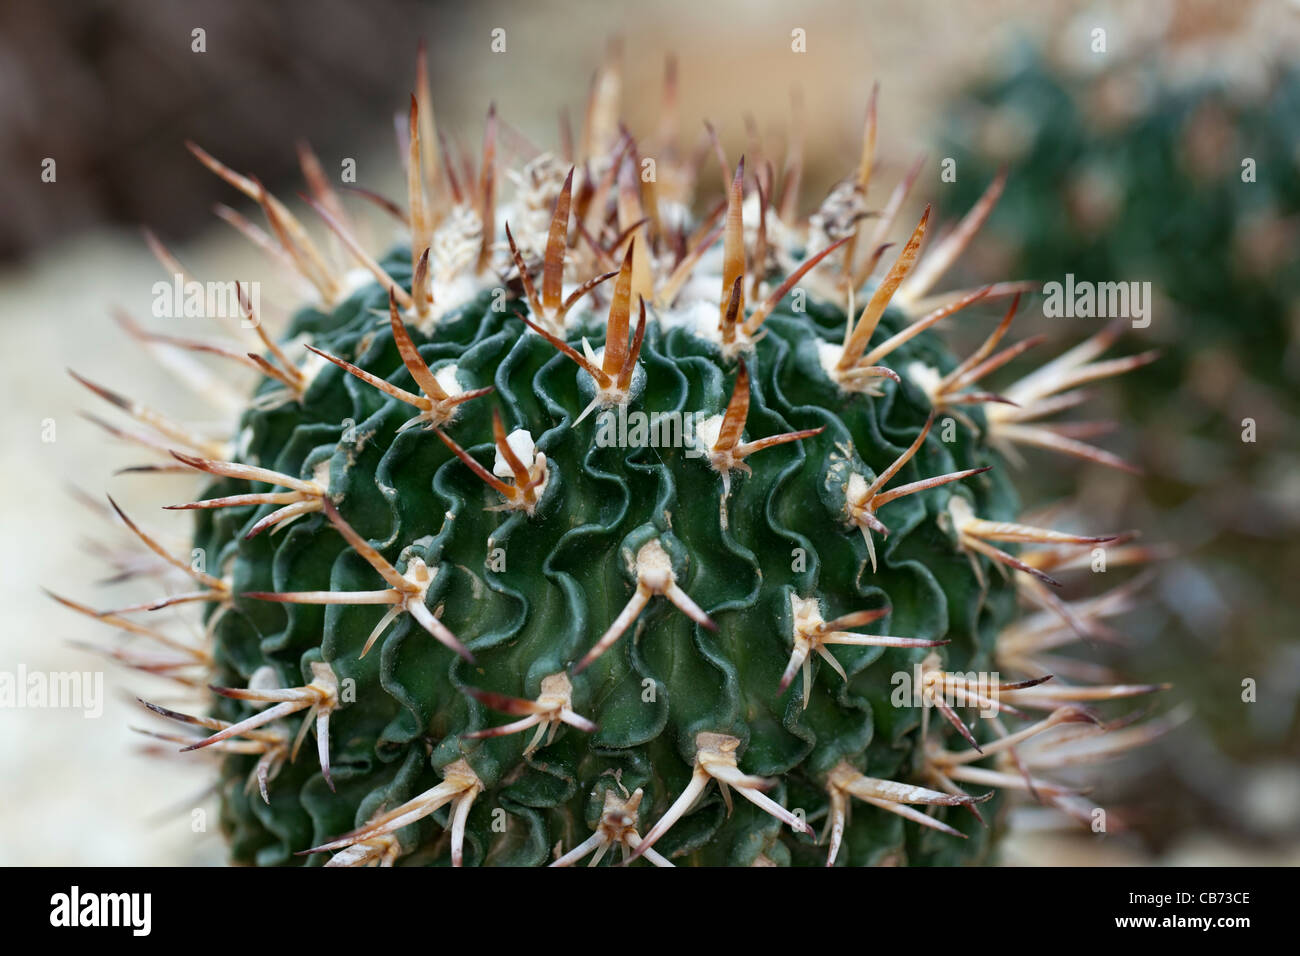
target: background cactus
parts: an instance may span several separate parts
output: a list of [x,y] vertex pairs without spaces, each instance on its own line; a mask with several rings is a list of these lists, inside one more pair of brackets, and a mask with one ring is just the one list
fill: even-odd
[[[1016,283],[936,295],[931,290],[986,217],[993,194],[922,258],[930,209],[895,251],[886,245],[914,175],[869,219],[877,124],[873,93],[858,167],[804,223],[797,216],[798,151],[779,177],[761,152],[722,170],[725,198],[710,211],[690,199],[718,147],[684,160],[671,118],[651,150],[619,128],[615,71],[598,75],[580,143],[562,158],[523,149],[512,201],[499,203],[498,120],[489,113],[480,163],[466,165],[440,151],[422,68],[404,132],[410,196],[404,210],[372,195],[406,223],[410,240],[378,262],[357,242],[338,197],[305,153],[312,203],[358,271],[346,271],[276,198],[196,147],[197,157],[263,208],[270,231],[227,217],[305,280],[314,299],[274,338],[241,296],[252,348],[221,353],[266,375],[227,441],[210,442],[89,380],[84,383],[154,430],[138,440],[171,456],[142,470],[191,469],[214,478],[193,503],[198,566],[170,557],[200,591],[97,616],[167,647],[125,661],[190,685],[215,684],[210,711],[149,705],[162,717],[212,733],[155,732],[190,748],[223,751],[222,820],[238,862],[524,864],[643,857],[656,864],[951,863],[987,859],[1002,789],[1024,791],[1091,823],[1097,818],[1077,790],[1041,775],[1074,752],[1103,757],[1159,733],[1159,725],[1116,733],[1089,704],[1146,692],[1153,687],[1055,678],[1041,653],[1079,639],[1115,608],[1104,600],[1070,608],[1052,595],[1049,571],[1068,571],[1117,535],[1089,536],[1015,523],[1021,507],[997,447],[1012,439],[986,419],[980,378],[1021,351],[994,351],[1015,315],[1016,299],[978,353],[960,362],[936,334],[940,323],[969,306],[1024,291]],[[601,440],[631,413],[691,413],[689,433],[675,441]],[[206,606],[205,642],[183,643],[148,624],[148,611],[181,602]],[[1025,409],[1068,386],[1083,357],[1048,367]],[[212,346],[128,327],[166,357]],[[159,554],[170,554],[124,514],[130,528]],[[916,680],[915,700],[900,692],[899,676]],[[1044,615],[1016,624],[1022,602]]]
[[[1218,372],[1232,382],[1246,376],[1273,391],[1268,397],[1290,409],[1293,397],[1285,386],[1297,369],[1295,304],[1299,295],[1295,215],[1300,212],[1295,121],[1300,115],[1300,73],[1283,61],[1272,66],[1263,89],[1245,89],[1211,77],[1175,85],[1162,75],[1159,60],[1133,59],[1091,75],[1060,69],[1031,47],[1021,47],[1009,70],[972,86],[952,104],[940,148],[963,170],[956,183],[958,195],[971,202],[985,179],[1006,163],[1016,170],[989,225],[989,248],[1003,250],[997,267],[1016,269],[1047,281],[1071,272],[1080,280],[1101,281],[1134,278],[1153,281],[1164,300],[1157,306],[1167,317],[1145,333],[1159,341],[1169,357],[1145,375],[1126,379],[1121,394],[1132,396],[1132,414],[1156,405],[1158,415],[1178,414],[1178,435],[1193,434],[1221,397],[1205,386],[1189,395],[1178,387],[1223,362],[1249,364]],[[1186,397],[1198,402],[1196,409],[1177,408]]]
[[[1293,702],[1248,726],[1238,724],[1238,695],[1223,688],[1224,673],[1289,673],[1297,649],[1288,624],[1300,610],[1288,585],[1298,571],[1292,540],[1300,515],[1292,477],[1300,460],[1294,439],[1300,412],[1293,383],[1300,368],[1300,174],[1300,74],[1284,52],[1225,43],[1212,58],[1224,75],[1179,76],[1177,48],[1119,59],[1104,70],[1071,69],[1045,51],[1022,44],[998,74],[973,83],[952,100],[938,148],[962,170],[953,188],[967,202],[979,194],[984,179],[1005,165],[1013,171],[971,271],[993,278],[1008,269],[1043,280],[1148,281],[1155,292],[1151,325],[1126,335],[1160,347],[1163,359],[1141,375],[1124,376],[1105,397],[1114,414],[1131,426],[1133,459],[1147,473],[1142,481],[1107,485],[1062,469],[1037,468],[1020,479],[1048,497],[1078,493],[1122,521],[1139,521],[1188,555],[1163,581],[1164,609],[1152,611],[1162,642],[1129,657],[1131,667],[1173,678],[1197,706],[1207,732],[1228,755],[1257,757],[1294,751],[1300,726]],[[1249,50],[1254,82],[1232,75],[1230,64]],[[1206,811],[1188,807],[1186,819],[1204,820]],[[1187,596],[1194,596],[1201,610],[1185,612]],[[1217,664],[1206,666],[1207,640]],[[1171,832],[1185,821],[1169,818]]]

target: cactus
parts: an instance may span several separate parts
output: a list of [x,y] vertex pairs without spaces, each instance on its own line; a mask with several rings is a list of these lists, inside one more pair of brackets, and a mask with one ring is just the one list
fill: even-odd
[[[792,149],[781,176],[760,152],[729,166],[716,139],[693,160],[682,157],[670,112],[651,154],[618,124],[615,66],[599,74],[581,142],[563,155],[525,155],[510,202],[499,201],[498,119],[490,112],[476,170],[440,150],[422,60],[403,138],[409,194],[405,207],[363,192],[403,221],[409,240],[380,260],[365,250],[314,157],[303,151],[311,204],[356,269],[348,272],[279,199],[195,146],[198,158],[263,210],[269,232],[229,209],[222,215],[291,270],[312,298],[273,336],[240,287],[247,343],[228,348],[127,327],[173,365],[213,351],[262,375],[227,440],[212,441],[88,379],[81,380],[147,429],[111,428],[160,456],[137,470],[196,472],[209,482],[195,500],[170,506],[194,512],[197,568],[120,510],[126,529],[198,588],[143,606],[101,612],[64,597],[63,602],[158,647],[113,651],[121,662],[211,693],[186,710],[147,704],[166,723],[149,733],[194,752],[221,754],[221,818],[234,861],[263,864],[554,865],[642,860],[656,865],[941,864],[990,860],[1006,794],[1033,797],[1090,822],[1093,806],[1051,770],[1068,760],[1109,756],[1161,731],[1154,723],[1117,732],[1096,708],[1155,688],[1066,679],[1058,649],[1097,628],[1129,595],[1066,604],[1054,594],[1055,578],[1119,535],[1080,534],[1027,524],[999,446],[1015,438],[992,429],[979,380],[1021,349],[996,351],[1024,287],[1014,283],[935,295],[931,290],[988,214],[988,200],[923,255],[929,208],[896,253],[886,244],[915,175],[869,220],[877,126],[873,92],[858,167],[805,222],[797,217],[800,156]],[[986,345],[962,361],[946,349],[937,326],[967,307],[1000,298],[1011,303]],[[1021,406],[1041,414],[1091,359],[1078,351],[1047,367]],[[204,609],[201,644],[168,635],[149,613],[181,604]],[[725,196],[710,210],[690,199],[713,155],[720,161]],[[152,239],[170,273],[181,267]]]
[[[1250,403],[1258,410],[1261,400],[1291,418],[1298,414],[1291,384],[1300,361],[1295,322],[1300,253],[1294,221],[1300,210],[1296,126],[1300,113],[1300,72],[1279,57],[1264,68],[1267,78],[1261,88],[1238,88],[1225,79],[1175,83],[1163,74],[1161,59],[1129,58],[1101,72],[1077,75],[1057,65],[1044,53],[1026,46],[1003,75],[977,81],[953,101],[940,148],[962,170],[955,185],[959,202],[973,199],[983,178],[1008,163],[1016,174],[989,225],[990,243],[1004,250],[995,269],[1012,268],[1045,280],[1151,280],[1160,295],[1151,326],[1141,334],[1160,343],[1166,358],[1146,375],[1128,378],[1116,392],[1129,416],[1159,422],[1176,436],[1206,438],[1233,421],[1232,391],[1247,380],[1264,389]],[[1152,455],[1150,469],[1173,475],[1186,464]]]

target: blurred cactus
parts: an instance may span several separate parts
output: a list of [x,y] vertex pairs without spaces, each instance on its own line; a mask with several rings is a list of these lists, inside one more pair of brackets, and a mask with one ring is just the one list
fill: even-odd
[[[954,203],[972,202],[989,176],[1003,166],[1014,171],[988,227],[986,248],[1001,249],[993,269],[1009,269],[1043,281],[1062,281],[1068,272],[1085,281],[1152,281],[1158,295],[1154,320],[1143,336],[1161,346],[1166,357],[1141,376],[1124,378],[1125,411],[1140,420],[1160,415],[1171,431],[1194,432],[1207,416],[1209,429],[1221,430],[1243,403],[1232,401],[1233,388],[1265,387],[1264,401],[1294,416],[1297,406],[1293,384],[1300,371],[1300,70],[1278,66],[1265,92],[1245,92],[1208,80],[1175,88],[1161,80],[1156,66],[1147,60],[1077,75],[1053,68],[1044,57],[1023,49],[1012,70],[974,85],[955,101],[942,127],[941,154],[958,160]],[[1177,474],[1177,462],[1166,462],[1165,473]]]

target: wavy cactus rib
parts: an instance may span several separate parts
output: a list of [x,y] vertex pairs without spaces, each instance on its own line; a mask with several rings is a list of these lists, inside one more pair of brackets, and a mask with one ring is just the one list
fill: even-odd
[[[160,434],[142,443],[174,454],[149,470],[193,469],[212,479],[195,502],[195,545],[222,574],[201,576],[211,647],[135,665],[218,691],[205,718],[154,705],[157,715],[210,731],[212,736],[158,735],[223,754],[222,821],[236,861],[261,863],[534,865],[644,860],[655,865],[949,863],[987,859],[998,803],[988,788],[1023,789],[1077,813],[1078,791],[1032,777],[1016,753],[1020,742],[1060,729],[1107,730],[1085,704],[1151,688],[1066,686],[1036,672],[1036,631],[1017,631],[1014,655],[998,648],[1025,598],[1085,631],[1095,618],[1054,598],[1047,574],[1098,541],[1018,523],[1019,503],[976,398],[939,438],[934,387],[906,370],[963,371],[933,329],[940,319],[1018,284],[925,298],[979,221],[922,256],[929,209],[895,258],[860,231],[875,152],[874,95],[859,169],[801,226],[762,156],[728,169],[725,205],[698,218],[689,199],[697,169],[678,159],[674,135],[659,145],[657,182],[642,181],[639,144],[618,126],[615,105],[595,97],[578,159],[534,156],[516,173],[513,201],[498,204],[496,116],[489,114],[481,165],[472,177],[440,164],[427,89],[410,101],[408,245],[374,260],[354,238],[337,196],[315,178],[312,203],[364,273],[334,263],[285,205],[199,149],[200,159],[263,207],[271,233],[229,217],[313,288],[318,299],[253,356],[266,374],[228,444],[205,442],[122,399],[117,405]],[[1002,705],[962,682],[1012,660],[1020,671],[993,683]],[[915,700],[896,700],[897,675],[923,675]],[[157,641],[162,634],[118,613],[106,619]],[[993,705],[996,716],[969,727],[960,709]],[[971,744],[973,757],[943,745],[953,732]],[[963,705],[946,702],[952,687],[971,693]],[[1015,702],[1051,713],[1035,723]],[[316,758],[298,755],[314,734]],[[782,181],[797,183],[797,156]]]

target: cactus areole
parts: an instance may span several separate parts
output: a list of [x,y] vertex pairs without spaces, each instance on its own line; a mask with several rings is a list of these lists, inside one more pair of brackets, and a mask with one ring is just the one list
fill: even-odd
[[[364,248],[340,198],[308,151],[303,161],[320,229],[195,145],[196,156],[261,209],[267,225],[225,212],[303,287],[307,302],[273,335],[243,294],[246,340],[224,354],[262,374],[228,435],[209,441],[87,379],[83,382],[143,424],[160,469],[196,472],[209,482],[190,503],[203,570],[168,554],[145,527],[122,515],[135,535],[197,582],[197,591],[148,606],[93,614],[160,644],[158,655],[123,659],[199,693],[190,710],[152,705],[165,739],[221,756],[221,822],[235,862],[264,864],[535,865],[793,865],[943,864],[989,860],[1008,791],[1088,819],[1089,801],[1043,774],[1035,748],[1063,728],[1090,741],[1107,730],[1087,704],[1152,688],[1065,682],[1035,656],[1090,625],[1085,613],[1059,601],[1047,572],[1112,539],[1025,525],[1005,453],[1016,434],[997,430],[977,381],[1020,349],[995,352],[1024,284],[939,293],[935,285],[987,214],[997,188],[940,241],[926,243],[932,215],[901,217],[915,175],[876,197],[874,92],[859,162],[809,218],[799,218],[797,149],[781,169],[752,152],[733,166],[718,146],[687,162],[671,121],[655,141],[639,141],[619,125],[610,66],[599,77],[580,140],[550,154],[502,148],[491,112],[476,169],[439,147],[422,61],[403,136],[408,202],[383,202],[410,237],[384,256]],[[992,302],[1004,319],[980,352],[961,360],[944,346],[939,321]],[[1016,414],[1066,388],[1102,344],[1048,365]],[[203,642],[168,636],[148,608],[182,603],[204,609]],[[1035,606],[1056,638],[999,644]],[[137,337],[173,358],[199,346],[131,327]],[[721,201],[695,203],[697,179],[725,185]]]

